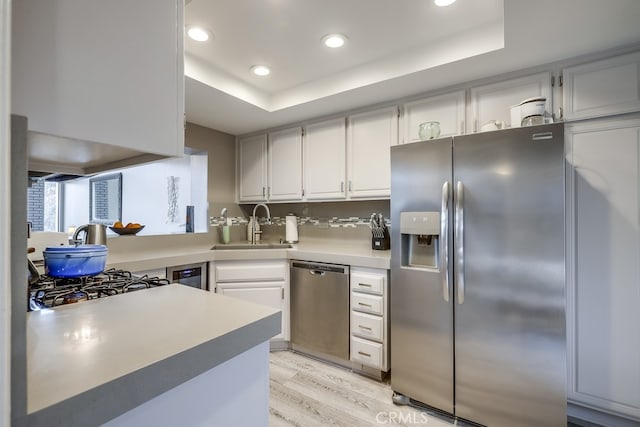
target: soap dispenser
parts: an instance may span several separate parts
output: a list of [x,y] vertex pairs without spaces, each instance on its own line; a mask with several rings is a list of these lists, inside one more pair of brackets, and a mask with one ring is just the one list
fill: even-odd
[[[248,242],[252,242],[252,238],[254,227],[254,222],[255,224],[255,231],[260,231],[260,225],[256,220],[254,216],[250,216],[249,221],[247,227],[247,240]],[[255,236],[255,240],[256,242],[260,240],[260,235],[258,232]]]

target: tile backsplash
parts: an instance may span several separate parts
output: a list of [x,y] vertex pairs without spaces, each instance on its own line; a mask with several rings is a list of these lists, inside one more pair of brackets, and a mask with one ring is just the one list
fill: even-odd
[[[370,217],[354,217],[342,218],[334,217],[330,218],[316,217],[297,217],[298,226],[317,226],[321,228],[327,228],[369,226],[370,221]],[[248,224],[249,217],[230,217],[233,225],[244,225]],[[225,220],[221,217],[210,217],[210,225],[215,227],[225,225]],[[285,217],[278,217],[272,216],[270,225],[281,226],[285,226]],[[268,225],[267,217],[258,217],[258,221],[260,225]],[[389,227],[390,223],[390,218],[385,218],[385,222]]]
[[[390,206],[389,200],[369,201],[274,204],[268,204],[271,215],[271,223],[268,224],[264,209],[259,209],[257,213],[259,223],[263,232],[262,238],[266,240],[277,240],[284,237],[286,215],[293,214],[297,216],[299,228],[299,237],[301,241],[307,238],[320,238],[367,241],[371,235],[369,226],[371,214],[375,212],[384,215],[386,224],[390,227],[390,220],[389,216]],[[232,240],[243,239],[246,234],[246,227],[255,205],[240,205],[241,210],[246,215],[229,217],[232,223]],[[210,225],[216,228],[225,224],[221,216],[210,217]]]

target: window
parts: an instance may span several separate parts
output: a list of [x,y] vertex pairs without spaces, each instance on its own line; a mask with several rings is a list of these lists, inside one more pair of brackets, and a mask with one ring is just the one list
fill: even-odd
[[47,181],[43,179],[33,180],[28,190],[27,220],[31,222],[33,231],[60,231],[62,219],[60,209],[60,201],[62,197],[62,191],[63,187],[60,182]]
[[122,220],[122,173],[117,173],[90,179],[90,223],[97,223],[109,225]]

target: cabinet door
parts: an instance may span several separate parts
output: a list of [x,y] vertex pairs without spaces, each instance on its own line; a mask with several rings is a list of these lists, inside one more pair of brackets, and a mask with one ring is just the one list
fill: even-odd
[[418,133],[420,123],[432,121],[436,121],[440,123],[441,137],[453,136],[465,133],[465,91],[459,91],[453,93],[436,96],[404,104],[402,121],[403,125],[403,143],[415,142],[420,140]]
[[339,118],[309,125],[305,127],[304,143],[304,159],[305,195],[306,199],[344,199],[346,195],[345,177],[346,149],[345,118]]
[[640,196],[639,156],[640,152],[640,118],[634,120],[602,121],[566,126],[568,172],[567,187],[568,204],[568,243],[567,335],[569,355],[568,398],[573,401],[640,420],[640,309]]
[[467,123],[467,133],[478,132],[482,126],[493,120],[502,121],[508,126],[513,127],[510,116],[510,107],[517,104],[526,99],[537,96],[546,96],[546,111],[550,113],[553,109],[551,94],[551,75],[548,71],[538,74],[514,79],[470,89],[469,119]]
[[299,127],[294,128],[272,133],[269,134],[268,171],[268,188],[267,193],[270,201],[286,200],[291,201],[301,200],[302,196],[302,129]]
[[142,0],[131,2],[52,0],[22,0],[13,4],[12,112],[29,117],[29,130],[45,134],[124,147],[142,152],[182,157],[184,145],[183,0]]
[[218,292],[223,295],[236,298],[271,307],[282,311],[282,327],[280,334],[276,335],[273,339],[284,339],[286,330],[284,329],[285,323],[284,298],[283,286],[279,284],[272,286],[250,287],[246,286],[238,287],[227,285],[222,285],[218,284]]
[[238,139],[239,169],[239,202],[263,201],[266,200],[266,189],[267,167],[266,155],[267,151],[267,134]]
[[390,147],[398,143],[398,110],[396,106],[348,117],[347,138],[347,150],[348,194],[350,198],[367,197],[390,197]]
[[640,53],[631,54],[568,68],[563,70],[563,85],[564,115],[567,120],[588,118],[636,111],[640,110]]

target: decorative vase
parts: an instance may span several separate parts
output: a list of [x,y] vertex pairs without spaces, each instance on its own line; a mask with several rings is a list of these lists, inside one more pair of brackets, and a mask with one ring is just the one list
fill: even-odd
[[421,140],[426,140],[438,138],[440,134],[440,123],[436,121],[431,122],[427,122],[419,124],[419,129],[418,134]]

